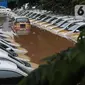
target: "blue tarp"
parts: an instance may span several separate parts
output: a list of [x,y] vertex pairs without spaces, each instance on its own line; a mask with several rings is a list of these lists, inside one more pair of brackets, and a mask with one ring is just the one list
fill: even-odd
[[7,6],[7,0],[0,0],[0,6],[8,7]]

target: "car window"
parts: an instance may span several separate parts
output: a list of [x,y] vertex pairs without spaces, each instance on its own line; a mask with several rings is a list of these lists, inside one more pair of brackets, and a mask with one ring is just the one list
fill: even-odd
[[28,14],[30,12],[26,12],[24,15]]
[[66,21],[63,20],[61,21],[55,24],[57,24],[57,26],[59,26],[64,22]]
[[35,13],[30,16],[28,17],[30,18],[35,15],[37,14]]
[[41,21],[44,21],[50,18],[50,16],[48,16]]
[[6,49],[7,48],[9,47],[3,44],[1,42],[0,45],[1,46]]
[[28,13],[25,15],[28,16],[32,14],[32,12]]
[[38,15],[36,13],[32,18],[34,18]]
[[38,18],[36,19],[39,20],[45,17],[46,17],[46,15],[42,15]]
[[38,14],[33,18],[36,18],[40,16],[40,14]]
[[6,51],[7,53],[8,51],[8,54],[16,57],[17,55],[18,57],[17,53],[13,52],[15,51],[13,50],[7,46],[1,43],[0,44],[0,48]]
[[47,20],[46,18],[46,22],[48,22],[51,18],[50,16]]
[[30,12],[27,11],[23,14],[21,15],[25,15]]
[[17,17],[16,22],[28,22],[28,18],[18,18]]
[[70,24],[66,29],[68,29],[76,24],[74,23]]
[[85,29],[85,26],[83,26],[79,27],[76,31],[75,29],[75,32],[83,31],[81,30]]
[[79,25],[75,24],[75,25],[67,29],[70,31],[71,31],[79,27]]
[[66,21],[67,22],[65,22],[61,25],[60,26],[60,27],[64,27],[70,23]]
[[[9,44],[8,43],[10,43],[10,41],[4,41],[4,40],[1,40],[3,42],[11,46],[12,47],[17,49],[18,48]],[[8,43],[7,43],[8,42]]]
[[49,23],[56,19],[58,19],[54,17],[54,18],[51,19],[47,22]]
[[52,23],[55,24],[59,22],[63,20],[61,19],[57,19],[56,22]]

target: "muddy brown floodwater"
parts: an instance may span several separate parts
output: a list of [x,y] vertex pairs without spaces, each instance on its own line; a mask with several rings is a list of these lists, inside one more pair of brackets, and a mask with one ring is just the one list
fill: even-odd
[[64,38],[62,38],[49,32],[42,30],[38,29],[40,28],[32,27],[31,32],[27,35],[20,35],[19,37],[15,37],[15,40],[22,45],[22,47],[26,48],[28,51],[27,55],[31,58],[31,61],[35,63],[39,64],[42,62],[40,60],[44,58],[54,54],[55,53],[57,53],[68,48],[68,47],[72,47],[74,45],[71,41],[67,40]]

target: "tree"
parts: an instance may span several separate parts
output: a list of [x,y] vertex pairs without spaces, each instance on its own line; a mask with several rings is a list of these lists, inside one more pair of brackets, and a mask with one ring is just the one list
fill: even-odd
[[74,14],[74,9],[75,5],[81,4],[85,4],[85,0],[40,0],[43,10],[44,9],[50,10],[57,13],[58,14],[68,14],[66,15],[70,14],[72,14],[70,15]]

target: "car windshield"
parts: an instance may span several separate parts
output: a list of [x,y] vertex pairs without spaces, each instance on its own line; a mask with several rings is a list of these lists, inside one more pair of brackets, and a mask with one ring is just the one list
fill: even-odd
[[51,17],[49,16],[48,16],[42,19],[44,20],[41,21],[45,21],[49,19]]
[[55,20],[56,19],[58,18],[53,17],[55,18],[51,18],[48,22],[49,23]]
[[46,15],[42,15],[38,18],[37,19],[37,20],[41,20],[42,18],[46,17]]
[[39,14],[34,17],[36,18],[40,16],[41,15]]
[[17,18],[16,21],[19,22],[28,22],[28,18]]
[[61,28],[67,26],[69,23],[70,22],[65,22],[60,26]]
[[61,21],[58,23],[57,22],[57,26],[60,26],[62,24],[64,24],[62,23],[66,21],[63,20]]
[[65,21],[61,19],[57,21],[56,24],[57,25],[58,25],[63,21]]
[[17,56],[18,56],[16,52],[15,54],[15,51],[10,48],[10,50],[7,50],[9,47],[4,44],[0,43],[0,48],[4,50],[10,54],[11,55],[16,57]]
[[62,19],[58,19],[53,23],[54,25],[60,22],[61,20],[62,22]]
[[75,29],[79,27],[80,26],[76,24],[71,27],[67,29],[70,31],[75,30]]

